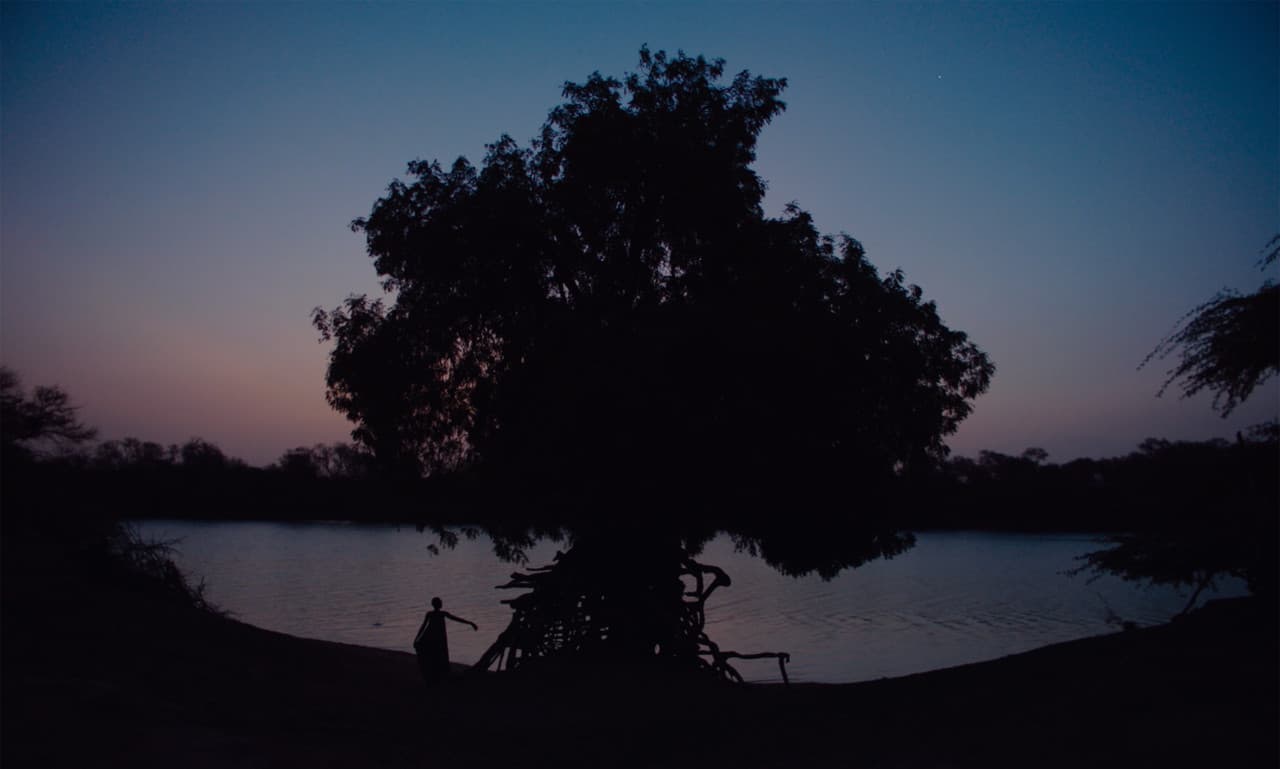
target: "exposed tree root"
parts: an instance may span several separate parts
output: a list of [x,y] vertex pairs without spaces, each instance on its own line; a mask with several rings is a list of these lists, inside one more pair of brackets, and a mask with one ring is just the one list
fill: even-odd
[[474,666],[474,670],[515,670],[547,661],[629,664],[656,663],[674,669],[696,670],[739,683],[744,679],[728,660],[777,658],[784,683],[789,683],[785,667],[791,656],[787,653],[769,652],[749,654],[723,650],[705,634],[705,603],[714,590],[731,585],[730,577],[718,567],[698,563],[682,552],[677,557],[647,559],[643,564],[620,568],[576,546],[567,553],[557,553],[554,564],[514,573],[500,589],[521,589],[529,591],[504,602],[513,608],[512,621]]

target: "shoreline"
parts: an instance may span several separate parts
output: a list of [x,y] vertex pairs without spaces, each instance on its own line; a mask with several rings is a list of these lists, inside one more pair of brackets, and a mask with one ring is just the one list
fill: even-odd
[[729,684],[608,674],[577,681],[503,675],[459,676],[433,691],[423,688],[411,653],[288,636],[111,585],[86,584],[70,576],[15,574],[8,558],[5,578],[3,757],[8,766],[282,766],[679,766],[700,767],[841,765],[882,767],[1101,766],[1276,766],[1277,758],[1276,612],[1259,609],[1254,598],[1218,601],[1175,623],[1062,643],[996,659],[901,677],[851,683]]

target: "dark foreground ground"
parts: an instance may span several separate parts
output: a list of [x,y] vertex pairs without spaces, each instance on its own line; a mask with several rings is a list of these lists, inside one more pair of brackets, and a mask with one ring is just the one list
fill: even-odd
[[573,682],[488,676],[459,678],[436,690],[423,690],[411,655],[290,637],[190,609],[89,576],[48,553],[8,553],[3,568],[3,767],[489,767],[772,767],[1230,767],[1278,765],[1276,612],[1245,601],[1221,602],[1171,625],[1063,644],[995,661],[897,679],[850,685],[728,686],[611,675]]

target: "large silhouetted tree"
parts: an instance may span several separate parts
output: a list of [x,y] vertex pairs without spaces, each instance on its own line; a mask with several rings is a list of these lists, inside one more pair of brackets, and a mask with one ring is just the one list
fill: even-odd
[[784,81],[741,73],[725,81],[723,62],[641,50],[639,71],[619,80],[594,74],[583,84],[569,83],[538,137],[526,148],[505,136],[490,146],[481,166],[416,161],[352,228],[363,233],[390,302],[359,296],[313,318],[324,339],[334,343],[327,376],[329,402],[356,423],[353,436],[387,468],[410,476],[461,471],[480,479],[476,493],[513,516],[567,527],[574,535],[578,563],[604,563],[581,554],[586,542],[613,553],[612,564],[631,573],[663,560],[662,577],[631,579],[632,599],[686,567],[669,541],[699,542],[722,528],[786,571],[834,571],[906,547],[891,522],[893,481],[944,456],[944,442],[988,385],[994,367],[977,347],[942,323],[934,306],[898,272],[880,276],[856,239],[820,235],[808,214],[792,205],[777,219],[763,214],[764,183],[751,168],[760,130],[783,110]]

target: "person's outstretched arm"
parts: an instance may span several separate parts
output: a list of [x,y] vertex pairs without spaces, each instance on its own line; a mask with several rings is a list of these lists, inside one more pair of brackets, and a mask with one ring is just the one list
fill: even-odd
[[447,612],[443,612],[444,616],[450,619],[460,623],[470,625],[474,630],[478,630],[478,626],[473,622],[466,620],[451,614]]

